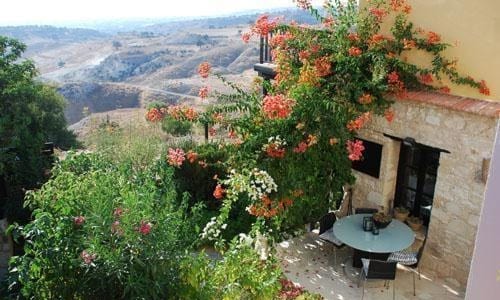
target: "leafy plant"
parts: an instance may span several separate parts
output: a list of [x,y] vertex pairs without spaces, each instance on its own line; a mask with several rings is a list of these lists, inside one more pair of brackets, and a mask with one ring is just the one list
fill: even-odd
[[173,171],[163,160],[142,169],[134,169],[128,164],[115,164],[95,154],[71,156],[55,168],[54,177],[39,190],[28,194],[27,204],[33,209],[34,221],[24,226],[14,226],[13,233],[26,239],[25,255],[13,258],[10,271],[11,291],[28,298],[47,299],[164,299],[175,292],[178,282],[178,261],[196,245],[199,233],[193,223],[200,217],[200,206],[188,209],[187,196],[179,206],[174,183],[172,179]]
[[29,60],[22,59],[22,55],[27,46],[16,40],[11,38],[0,36],[0,169],[0,180],[4,180],[8,189],[6,199],[0,199],[1,209],[6,209],[2,206],[8,198],[7,217],[10,221],[21,221],[26,222],[29,212],[21,210],[25,190],[39,187],[46,179],[46,170],[51,168],[52,158],[42,155],[42,150],[45,142],[53,142],[56,147],[67,149],[78,144],[73,134],[66,129],[66,122],[64,118],[65,100],[57,94],[54,88],[40,83],[36,81],[37,71],[33,63]]
[[280,289],[280,280],[282,273],[276,262],[272,259],[265,261],[261,261],[258,254],[254,250],[248,246],[233,243],[231,247],[224,255],[223,261],[212,261],[203,253],[197,256],[192,257],[184,261],[181,267],[181,279],[184,286],[182,290],[181,298],[187,299],[277,299],[278,293]]

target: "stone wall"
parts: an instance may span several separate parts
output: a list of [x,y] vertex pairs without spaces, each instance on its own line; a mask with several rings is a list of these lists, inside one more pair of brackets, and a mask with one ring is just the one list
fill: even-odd
[[383,135],[386,134],[401,138],[410,137],[415,139],[417,143],[450,151],[441,153],[435,190],[434,202],[428,232],[428,238],[421,264],[422,273],[432,277],[437,276],[465,291],[474,245],[477,226],[484,196],[485,184],[482,178],[483,160],[491,157],[498,117],[496,113],[491,115],[482,115],[478,113],[456,110],[420,101],[398,101],[394,104],[395,120],[390,125],[384,118],[376,117],[359,133],[360,137],[383,145],[380,175],[378,179],[354,170],[357,180],[353,188],[353,207],[364,206],[375,207],[389,212],[392,208],[395,192],[400,142]]

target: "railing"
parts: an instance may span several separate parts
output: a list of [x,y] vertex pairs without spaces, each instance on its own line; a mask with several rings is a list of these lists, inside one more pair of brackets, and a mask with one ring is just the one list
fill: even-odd
[[270,32],[269,34],[264,37],[260,36],[260,62],[261,64],[266,63],[271,63],[272,61],[271,48],[269,45],[269,41],[273,36],[273,32]]

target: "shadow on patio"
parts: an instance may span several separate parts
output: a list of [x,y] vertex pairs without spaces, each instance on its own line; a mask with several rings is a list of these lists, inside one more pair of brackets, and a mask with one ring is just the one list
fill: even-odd
[[[288,279],[310,291],[321,294],[326,299],[336,299],[340,300],[361,299],[362,293],[362,287],[357,288],[359,270],[351,266],[352,249],[346,246],[338,251],[334,246],[319,239],[317,233],[311,232],[297,238],[280,243],[277,248],[278,256]],[[395,283],[396,289],[396,299],[438,299],[442,300],[451,299],[464,299],[463,292],[453,289],[440,280],[431,279],[423,272],[420,281],[416,275],[416,296],[413,296],[413,285],[412,270],[398,265]],[[364,299],[392,299],[392,290],[394,282],[390,282],[389,288],[384,288],[384,280],[368,280],[365,285],[365,292]],[[337,265],[334,265],[334,251],[337,251]],[[346,261],[346,267],[344,272],[341,264]]]

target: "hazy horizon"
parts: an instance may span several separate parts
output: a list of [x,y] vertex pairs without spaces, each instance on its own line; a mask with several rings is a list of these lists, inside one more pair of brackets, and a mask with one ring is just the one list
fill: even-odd
[[[255,0],[251,1],[219,0],[206,0],[168,1],[148,0],[135,1],[125,0],[89,0],[85,1],[81,0],[68,1],[64,0],[18,0],[2,4],[3,8],[0,12],[0,26],[41,25],[65,25],[89,23],[93,22],[154,19],[163,19],[207,17],[226,15],[248,11],[296,7],[291,0]],[[317,0],[315,4],[321,4],[321,1]]]

